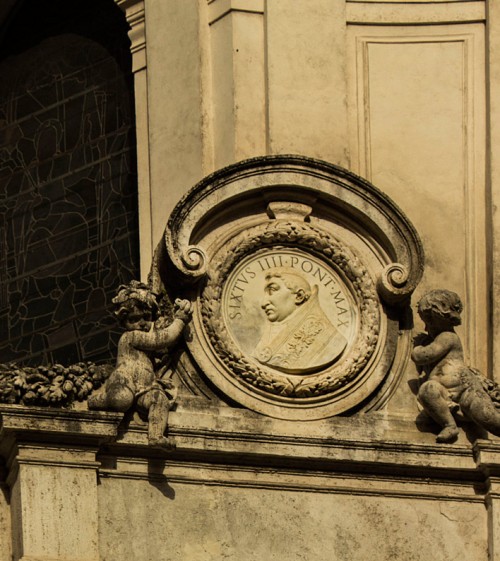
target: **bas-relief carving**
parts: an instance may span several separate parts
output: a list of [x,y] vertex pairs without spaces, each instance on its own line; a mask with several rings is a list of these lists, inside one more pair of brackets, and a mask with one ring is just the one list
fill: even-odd
[[241,348],[260,362],[279,371],[296,374],[313,372],[331,364],[340,357],[352,337],[355,323],[354,301],[332,268],[318,258],[295,249],[273,249],[245,259],[228,275],[222,296],[222,314],[228,327],[229,332]]
[[437,442],[453,442],[459,434],[456,419],[461,418],[471,421],[495,435],[500,436],[500,403],[498,389],[495,384],[483,377],[480,372],[466,365],[461,341],[454,328],[461,323],[462,302],[456,293],[446,290],[438,289],[425,294],[418,303],[418,312],[426,327],[426,333],[418,334],[415,338],[415,344],[411,357],[418,369],[420,386],[418,393],[418,399],[425,412],[438,423],[441,429],[436,438]]
[[[373,354],[379,342],[380,313],[375,285],[368,272],[354,254],[331,236],[303,222],[303,218],[293,221],[288,217],[284,220],[274,220],[250,230],[235,238],[213,260],[208,282],[201,296],[201,310],[204,326],[217,355],[230,370],[230,375],[268,394],[292,399],[314,397],[320,398],[347,384],[357,376]],[[280,245],[290,240],[294,247]]]
[[318,285],[311,286],[303,274],[298,273],[291,268],[280,267],[275,269],[271,269],[266,273],[261,308],[265,313],[267,321],[262,331],[262,335],[253,352],[259,362],[290,373],[312,371],[328,365],[338,358],[347,345],[347,341],[324,312],[319,302]]
[[126,412],[134,406],[148,418],[148,440],[151,445],[167,449],[175,447],[173,441],[165,436],[168,420],[168,414],[175,400],[177,392],[169,371],[169,352],[180,338],[186,324],[191,316],[191,303],[186,300],[176,300],[174,304],[173,321],[165,325],[165,318],[158,318],[159,308],[156,295],[152,293],[149,287],[137,281],[133,281],[127,286],[122,286],[113,300],[116,315],[126,330],[119,339],[116,367],[104,384],[88,401],[88,409]]
[[57,406],[70,407],[76,403],[85,401],[94,389],[99,388],[106,379],[112,369],[111,365],[98,365],[91,362],[73,364],[68,366],[57,364],[48,366],[42,365],[34,367],[20,366],[13,363],[7,364],[0,364],[0,403],[29,405],[34,406]]
[[[161,279],[160,264],[166,261],[179,280],[192,285],[196,296],[189,348],[192,358],[206,377],[230,399],[266,415],[293,420],[322,419],[351,409],[374,397],[376,389],[384,385],[383,398],[372,399],[366,407],[380,407],[395,389],[401,370],[400,362],[394,363],[398,341],[410,337],[409,330],[401,329],[397,318],[403,313],[423,271],[423,251],[417,234],[398,208],[370,184],[342,169],[323,162],[295,156],[270,156],[241,162],[212,174],[193,188],[175,208],[167,224],[164,243],[156,251],[152,278]],[[390,317],[385,306],[393,309]]]

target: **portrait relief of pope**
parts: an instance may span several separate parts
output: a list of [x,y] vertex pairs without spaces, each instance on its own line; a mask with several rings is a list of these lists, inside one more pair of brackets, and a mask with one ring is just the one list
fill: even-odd
[[321,307],[318,295],[318,286],[310,284],[308,280],[295,270],[287,267],[269,269],[265,276],[264,291],[260,306],[265,316],[263,331],[252,355],[261,363],[284,372],[301,374],[318,370],[329,365],[339,358],[347,346],[347,340],[332,323]]

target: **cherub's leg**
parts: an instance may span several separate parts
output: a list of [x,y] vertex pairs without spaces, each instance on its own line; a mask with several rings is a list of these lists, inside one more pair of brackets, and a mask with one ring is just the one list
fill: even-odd
[[107,403],[107,396],[104,387],[100,387],[99,390],[89,397],[87,402],[89,410],[101,410],[106,409]]
[[175,449],[175,444],[172,439],[166,437],[165,432],[167,428],[169,413],[172,403],[160,389],[152,389],[145,400],[143,404],[148,410],[148,441],[153,446],[169,450]]
[[115,411],[124,412],[128,411],[132,406],[134,402],[134,393],[128,386],[124,386],[120,384],[111,385],[108,390],[108,403],[110,408]]
[[436,438],[436,442],[450,442],[456,439],[459,433],[455,420],[450,410],[446,390],[440,383],[433,380],[430,380],[421,385],[418,395],[418,398],[424,409],[443,429]]
[[500,413],[494,405],[489,395],[484,390],[471,389],[465,391],[460,401],[460,405],[465,415],[477,424],[496,436],[500,436]]
[[134,393],[131,388],[124,384],[122,379],[117,379],[107,383],[88,399],[88,408],[92,410],[109,410],[121,412],[125,412],[133,405],[134,399]]

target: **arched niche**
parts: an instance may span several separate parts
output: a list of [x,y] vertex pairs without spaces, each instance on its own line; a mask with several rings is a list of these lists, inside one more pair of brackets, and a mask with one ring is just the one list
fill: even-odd
[[4,79],[0,88],[0,216],[2,236],[0,247],[0,324],[2,328],[0,361],[67,362],[108,359],[113,354],[118,335],[113,318],[106,310],[118,285],[138,276],[138,225],[134,114],[130,45],[125,17],[112,0],[69,3],[54,1],[29,0],[15,6],[4,24],[0,52],[0,70]]

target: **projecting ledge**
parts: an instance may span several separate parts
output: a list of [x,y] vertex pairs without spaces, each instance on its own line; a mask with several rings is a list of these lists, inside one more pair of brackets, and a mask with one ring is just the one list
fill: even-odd
[[97,443],[101,441],[115,438],[124,414],[111,412],[92,412],[84,410],[72,410],[57,408],[30,407],[18,405],[0,405],[0,441],[11,435],[30,433],[31,439],[46,438],[53,438],[64,439],[68,437],[79,436]]
[[247,410],[222,406],[216,407],[194,399],[190,402],[183,401],[169,417],[169,434],[175,442],[177,450],[164,453],[147,447],[147,425],[134,421],[123,425],[117,440],[105,446],[104,454],[119,457],[139,457],[164,455],[166,460],[186,462],[194,461],[279,467],[295,466],[301,469],[335,470],[348,468],[373,473],[414,472],[461,477],[467,473],[469,478],[479,476],[471,443],[463,434],[455,444],[436,444],[434,433],[417,431],[414,417],[389,416],[381,413],[348,417],[333,417],[322,421],[306,422],[286,421],[263,416]]
[[466,438],[465,432],[455,444],[435,444],[433,432],[421,432],[416,428],[413,416],[391,416],[380,412],[350,417],[338,417],[312,422],[298,422],[275,419],[242,409],[209,405],[201,400],[193,399],[181,402],[177,410],[171,413],[169,421],[169,434],[175,442],[176,450],[168,452],[154,449],[148,445],[147,426],[135,417],[131,420],[124,419],[122,413],[95,412],[9,405],[0,406],[0,450],[6,459],[12,454],[14,445],[45,446],[45,450],[56,447],[61,454],[64,449],[86,448],[94,456],[88,460],[95,463],[95,453],[115,456],[162,457],[177,461],[214,461],[223,463],[280,466],[297,466],[333,470],[348,465],[353,469],[367,470],[371,472],[414,472],[434,474],[445,473],[457,476],[480,477],[483,463],[500,465],[500,440],[477,440],[471,445],[471,431]]

